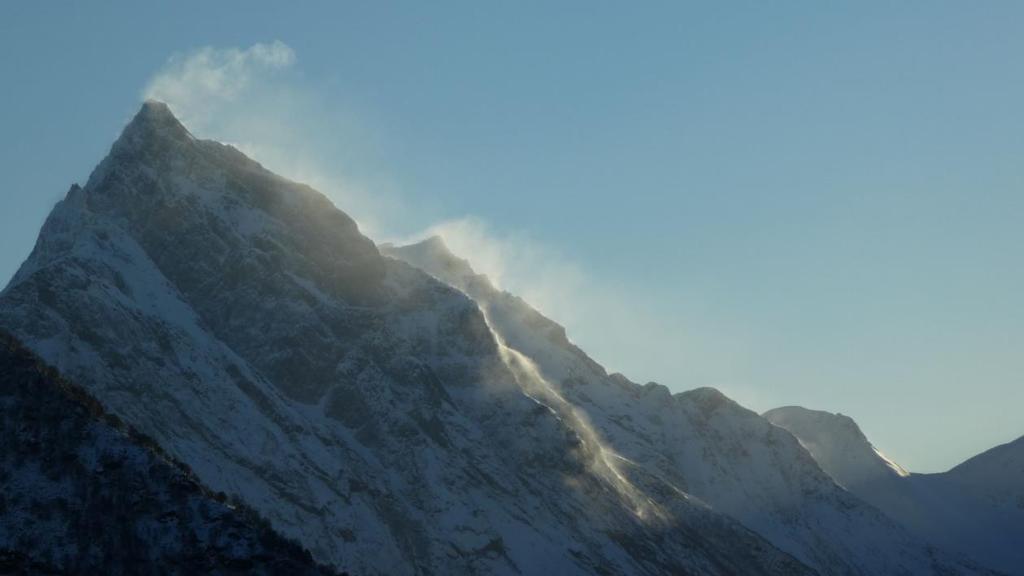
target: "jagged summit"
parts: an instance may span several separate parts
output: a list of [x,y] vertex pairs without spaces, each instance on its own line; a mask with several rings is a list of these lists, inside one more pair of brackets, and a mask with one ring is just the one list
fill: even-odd
[[149,99],[142,104],[139,110],[125,128],[113,147],[113,151],[122,151],[139,147],[147,144],[154,145],[159,142],[170,143],[182,143],[195,139],[188,130],[176,117],[166,103],[160,101]]
[[846,415],[809,409],[798,406],[786,406],[767,411],[762,415],[775,425],[787,430],[799,439],[823,469],[827,473],[840,484],[851,489],[857,486],[894,477],[903,477],[910,474],[874,447],[853,419]]
[[133,122],[145,121],[146,122],[179,122],[169,107],[165,102],[154,99],[146,99],[142,104]]

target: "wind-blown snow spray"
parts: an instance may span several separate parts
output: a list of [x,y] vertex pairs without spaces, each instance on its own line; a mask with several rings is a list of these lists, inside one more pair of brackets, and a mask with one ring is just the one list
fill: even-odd
[[527,396],[550,410],[576,433],[589,455],[587,466],[596,475],[605,482],[623,499],[638,518],[647,520],[663,516],[656,504],[623,475],[619,468],[619,461],[628,461],[606,446],[583,412],[562,397],[552,384],[543,376],[532,359],[507,345],[501,335],[493,328],[485,306],[480,306],[484,319],[497,344],[501,359],[511,372],[519,386]]

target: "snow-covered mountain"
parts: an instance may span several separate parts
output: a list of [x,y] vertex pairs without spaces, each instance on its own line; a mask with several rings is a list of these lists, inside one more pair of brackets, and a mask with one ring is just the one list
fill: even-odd
[[945,473],[950,481],[969,489],[986,492],[994,504],[1024,509],[1024,436],[1015,440],[991,449],[969,459]]
[[[151,438],[172,457],[188,465],[203,484],[253,507],[283,534],[300,542],[318,559],[357,574],[806,574],[813,570],[730,517],[685,493],[669,471],[622,455],[602,438],[583,413],[540,373],[535,361],[497,339],[477,304],[460,291],[407,264],[383,256],[348,217],[315,190],[274,175],[229,146],[194,138],[161,103],[147,102],[82,188],[74,185],[45,223],[33,252],[0,296],[0,323],[45,360],[88,390],[105,408]],[[906,566],[919,571],[926,561],[923,549],[908,547]],[[672,398],[662,388],[650,388],[647,403],[653,406]]]
[[826,472],[861,498],[877,507],[922,538],[943,548],[959,552],[982,564],[1009,574],[1024,574],[1024,437],[982,453],[944,473],[932,474],[909,474],[874,448],[853,420],[846,416],[796,407],[784,407],[764,413],[767,419],[794,434],[816,459]]
[[865,484],[891,478],[908,477],[908,472],[888,458],[871,444],[854,421],[848,416],[794,406],[789,406],[771,410],[762,414],[768,421],[791,432],[811,454],[826,473],[843,486],[851,490]]
[[308,575],[333,573],[314,564],[308,552],[276,535],[257,515],[206,491],[189,474],[138,433],[124,427],[115,416],[104,414],[101,406],[86,391],[59,376],[11,338],[0,331],[0,574],[259,574]]
[[451,253],[438,236],[407,246],[383,246],[382,251],[422,269],[465,292],[480,306],[493,330],[508,347],[529,358],[560,395],[582,413],[615,452],[632,464],[652,471],[677,489],[735,517],[782,549],[824,574],[929,574],[960,569],[884,515],[837,485],[792,435],[713,389],[705,388],[672,395],[666,387],[653,383],[638,385],[618,374],[610,374],[567,339],[565,330],[514,295],[496,289],[486,277],[476,274],[469,263]]

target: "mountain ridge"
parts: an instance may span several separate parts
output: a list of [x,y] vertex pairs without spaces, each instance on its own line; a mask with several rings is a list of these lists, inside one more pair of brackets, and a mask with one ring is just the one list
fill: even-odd
[[0,323],[51,364],[89,389],[105,406],[191,467],[206,486],[250,504],[283,534],[304,544],[317,560],[359,574],[597,572],[659,574],[682,573],[809,574],[815,572],[726,515],[680,495],[654,473],[619,460],[533,370],[533,362],[504,350],[474,301],[409,265],[383,257],[352,220],[313,189],[270,173],[229,146],[196,139],[176,128],[157,105],[147,102],[82,188],[74,186],[48,219],[29,258],[0,296]]
[[556,384],[557,391],[581,410],[613,449],[629,460],[654,469],[674,486],[713,508],[730,514],[777,546],[824,573],[928,573],[945,570],[928,545],[909,535],[893,521],[835,484],[794,436],[712,388],[700,388],[673,394],[661,384],[638,385],[619,374],[611,375],[566,337],[564,328],[535,310],[519,297],[495,288],[484,275],[476,274],[468,262],[451,252],[442,239],[433,237],[405,246],[381,245],[382,253],[409,262],[466,293],[479,304],[492,328],[506,344],[535,361],[543,375]]
[[835,482],[796,437],[710,387],[674,394],[658,383],[638,384],[605,369],[569,340],[564,328],[510,293],[500,291],[437,238],[410,247],[378,246],[321,193],[268,171],[230,146],[194,138],[165,105],[147,101],[82,187],[74,185],[46,220],[32,253],[0,295],[0,325],[173,457],[189,466],[205,486],[255,508],[279,532],[308,548],[316,560],[360,574],[520,574],[524,573],[705,574],[988,574],[987,570],[929,545]]
[[[924,474],[908,473],[878,452],[850,417],[795,407],[786,407],[765,412],[767,419],[795,434],[829,474],[855,494],[884,512],[921,538],[971,558],[977,562],[1009,574],[1024,574],[1024,554],[1015,543],[1024,541],[1024,437],[993,448],[969,459],[945,472]],[[851,438],[851,429],[857,433]]]

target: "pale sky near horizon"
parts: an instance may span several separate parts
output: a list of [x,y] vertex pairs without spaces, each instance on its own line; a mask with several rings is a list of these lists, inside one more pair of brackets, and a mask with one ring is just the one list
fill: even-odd
[[175,2],[156,7],[121,1],[76,4],[2,3],[0,12],[0,284],[4,284],[28,253],[45,216],[73,182],[83,182],[147,94],[165,99],[195,134],[233,143],[272,169],[321,188],[376,241],[415,238],[431,230],[442,232],[460,255],[567,326],[571,338],[605,366],[638,381],[656,380],[676,391],[713,385],[757,412],[791,403],[851,415],[880,450],[913,472],[942,471],[985,449],[1024,435],[1024,53],[1024,4],[1012,2],[788,3],[645,3],[630,10],[614,3],[305,3],[303,8],[248,2]]

